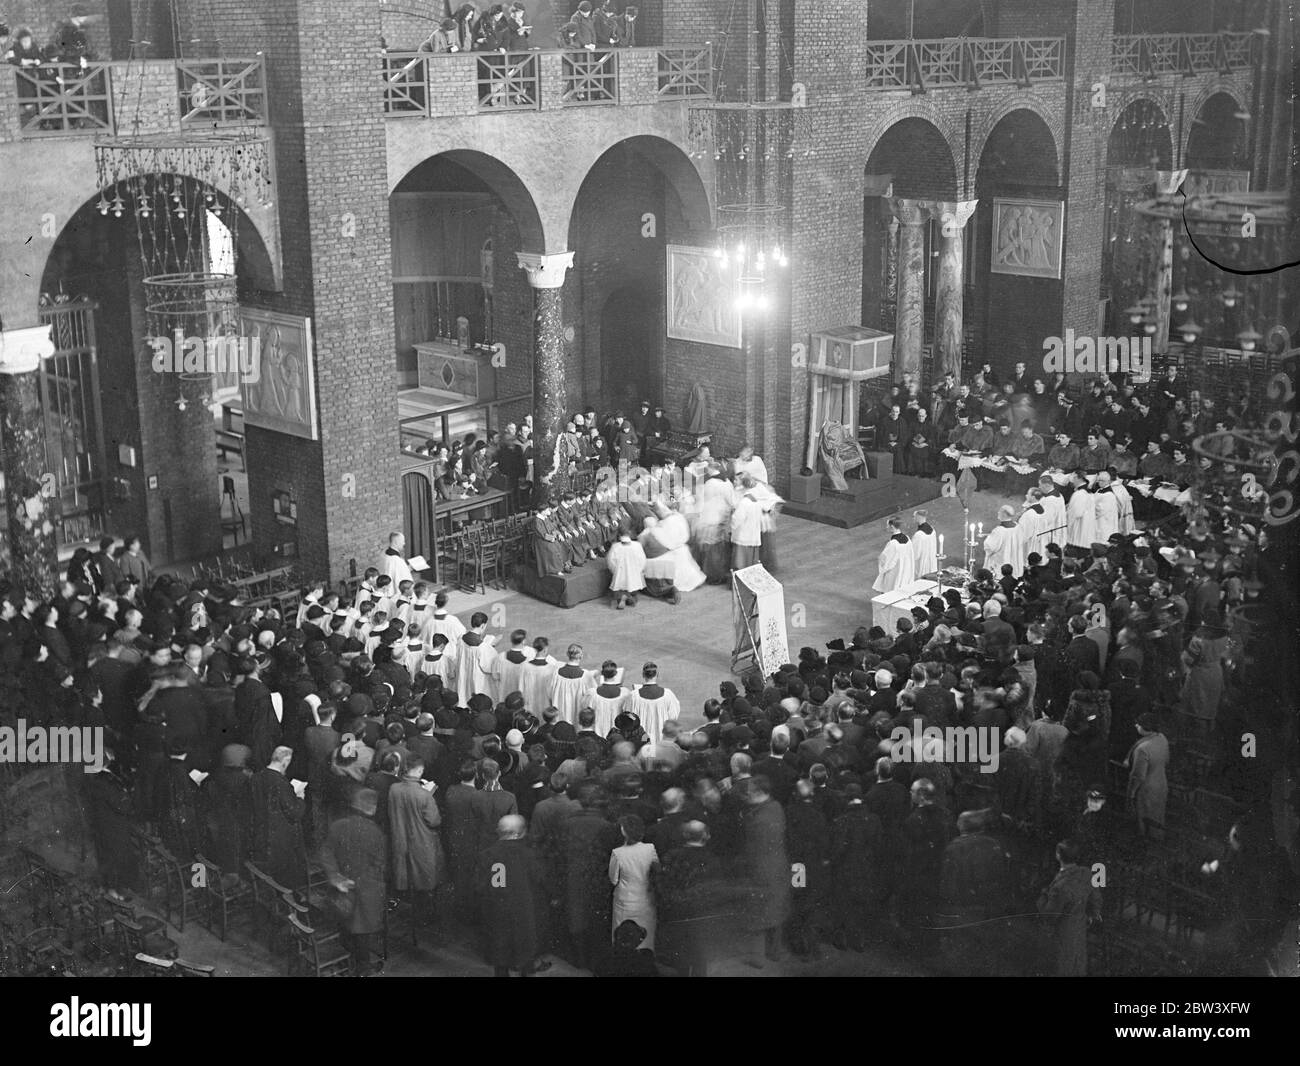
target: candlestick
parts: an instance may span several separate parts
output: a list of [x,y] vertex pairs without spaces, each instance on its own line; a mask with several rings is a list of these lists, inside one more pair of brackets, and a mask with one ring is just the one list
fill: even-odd
[[938,555],[943,557],[944,551],[944,539],[943,534],[939,534],[938,539]]

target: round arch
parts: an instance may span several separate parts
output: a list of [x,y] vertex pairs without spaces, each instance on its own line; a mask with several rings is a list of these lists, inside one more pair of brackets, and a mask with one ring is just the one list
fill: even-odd
[[571,235],[578,202],[592,177],[619,150],[643,159],[663,176],[667,188],[674,193],[688,228],[693,232],[706,233],[714,228],[712,203],[704,179],[687,153],[675,144],[656,135],[641,134],[623,138],[605,147],[592,163],[577,186],[569,211],[569,231]]
[[[1018,161],[1040,165],[1045,156],[1051,163],[1050,180],[1033,180],[1033,184],[1060,184],[1062,168],[1062,140],[1058,119],[1037,104],[1012,100],[985,116],[973,138],[973,143],[978,146],[977,165],[974,179],[977,185],[986,162],[991,162],[990,149],[1004,156],[1013,141]],[[1046,175],[1040,166],[1035,166],[1035,178]]]
[[468,149],[453,149],[427,157],[409,169],[393,183],[388,193],[400,192],[403,186],[417,180],[421,172],[443,160],[462,168],[475,178],[503,203],[518,227],[522,246],[528,250],[542,250],[545,246],[543,225],[540,212],[531,192],[510,166],[487,153]]
[[1247,124],[1238,115],[1247,111],[1236,94],[1226,89],[1202,93],[1194,109],[1188,112],[1193,116],[1186,124],[1182,149],[1183,164],[1190,169],[1207,170],[1249,169],[1247,142]]
[[929,118],[916,115],[909,115],[898,119],[883,130],[872,143],[872,148],[864,167],[864,174],[891,174],[894,196],[948,201],[961,199],[958,156],[942,128]]
[[[1116,114],[1108,135],[1106,163],[1107,167],[1150,164],[1150,157],[1140,158],[1137,153],[1147,147],[1153,148],[1157,157],[1157,164],[1160,169],[1173,169],[1175,147],[1173,128],[1165,102],[1155,95],[1148,93],[1129,94]],[[1151,130],[1154,122],[1156,137],[1143,136]],[[1158,135],[1163,128],[1163,136]]]

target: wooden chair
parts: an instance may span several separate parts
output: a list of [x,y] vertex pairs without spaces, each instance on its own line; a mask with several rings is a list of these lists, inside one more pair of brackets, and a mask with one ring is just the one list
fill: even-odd
[[169,959],[152,956],[141,951],[132,958],[137,965],[137,971],[142,976],[195,977],[212,977],[216,971],[214,966],[191,963],[179,958]]
[[287,900],[293,897],[290,890],[277,882],[251,862],[247,861],[244,866],[250,877],[253,915],[265,921],[267,946],[274,954],[278,952],[284,932],[284,920],[289,912]]
[[141,953],[164,959],[175,959],[179,953],[179,946],[166,935],[161,922],[152,916],[135,914],[129,908],[117,907],[113,919],[118,936],[120,956],[126,961]]
[[196,910],[205,899],[207,889],[195,885],[192,873],[192,863],[182,862],[160,842],[154,846],[159,866],[163,872],[164,895],[163,899],[166,917],[170,922],[175,915],[174,923],[179,933],[184,931],[186,922],[192,910]]
[[295,949],[290,960],[294,974],[317,977],[350,976],[352,972],[351,953],[343,943],[340,933],[320,934],[314,928],[306,924],[294,913],[287,913],[285,919]]
[[205,876],[205,893],[207,905],[206,927],[224,942],[226,938],[231,918],[239,913],[252,914],[252,888],[234,872],[227,874],[201,854],[196,853],[195,862],[202,865]]

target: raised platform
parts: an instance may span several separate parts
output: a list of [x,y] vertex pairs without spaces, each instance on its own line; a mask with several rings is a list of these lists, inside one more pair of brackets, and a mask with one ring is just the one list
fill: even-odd
[[810,503],[786,502],[781,513],[845,529],[853,528],[873,520],[904,512],[940,497],[942,484],[937,480],[898,475],[865,480],[847,478],[848,492],[842,493],[829,489],[824,478],[820,498]]
[[540,577],[533,566],[522,566],[517,569],[517,587],[521,592],[547,603],[564,608],[570,608],[584,602],[600,599],[608,595],[611,582],[611,575],[604,558],[589,560],[566,575]]

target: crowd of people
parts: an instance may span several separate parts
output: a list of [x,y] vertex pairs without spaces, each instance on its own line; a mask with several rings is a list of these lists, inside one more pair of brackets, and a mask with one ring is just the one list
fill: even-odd
[[84,67],[96,58],[84,28],[89,18],[77,4],[68,17],[57,22],[50,32],[44,45],[39,45],[33,32],[27,25],[11,28],[0,21],[0,40],[4,41],[4,61],[12,65],[26,69],[67,66]]
[[[542,972],[555,957],[600,974],[707,973],[720,954],[751,951],[753,964],[830,945],[898,944],[954,972],[977,972],[1005,955],[1026,849],[1053,857],[1034,885],[1045,972],[1076,975],[1088,969],[1090,928],[1114,919],[1125,870],[1155,861],[1208,899],[1199,966],[1206,972],[1265,972],[1295,898],[1295,875],[1270,802],[1276,774],[1292,758],[1294,708],[1232,626],[1278,572],[1265,527],[1215,503],[1224,456],[1212,475],[1193,469],[1182,500],[1086,546],[1045,527],[1020,540],[1014,514],[1000,522],[999,554],[889,628],[864,624],[766,677],[751,673],[702,702],[702,725],[684,728],[681,700],[652,661],[632,686],[616,661],[589,659],[576,643],[555,659],[547,639],[517,628],[499,648],[482,611],[462,620],[408,569],[399,534],[351,593],[308,587],[295,615],[243,606],[217,583],[154,574],[137,538],[76,553],[56,597],[9,586],[0,599],[0,706],[32,723],[103,726],[111,752],[104,771],[85,775],[84,802],[106,891],[122,897],[136,885],[130,828],[147,825],[182,859],[200,854],[233,877],[250,861],[289,889],[307,886],[313,863],[325,870],[360,972],[374,972],[384,922],[405,902],[419,918],[471,931],[497,974]],[[543,572],[606,553],[617,576],[650,565],[645,533],[671,524],[677,550],[714,580],[762,555],[732,536],[734,515],[767,471],[748,447],[726,465],[702,451],[683,471],[656,466],[647,443],[669,427],[646,403],[639,419],[575,414],[557,449],[561,481],[614,456],[651,462],[637,477],[673,474],[633,500],[582,491],[537,512]],[[1230,833],[1190,843],[1181,820],[1188,793],[1202,786],[1232,798]],[[890,527],[896,556],[933,571],[936,534],[921,512]],[[996,738],[996,758],[954,757],[927,730],[981,730]],[[1177,374],[1159,383],[1176,415]],[[1113,874],[1105,889],[1092,876],[1099,862]],[[636,593],[615,577],[619,606]]]
[[570,18],[559,27],[554,42],[535,41],[524,3],[494,4],[481,8],[473,3],[462,4],[450,15],[438,21],[438,25],[419,46],[420,51],[438,54],[465,52],[520,52],[545,47],[599,51],[637,46],[637,23],[639,11],[635,5],[627,4],[619,12],[612,0],[582,0],[575,7]]

